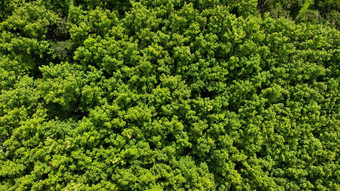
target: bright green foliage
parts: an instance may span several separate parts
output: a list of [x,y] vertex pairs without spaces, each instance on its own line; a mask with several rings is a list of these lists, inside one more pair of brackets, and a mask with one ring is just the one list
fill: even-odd
[[[296,1],[289,3],[282,1],[269,5],[272,14],[258,15],[258,9],[263,7],[255,1],[208,0],[110,1],[41,1],[18,1],[2,1],[0,19],[0,190],[340,190],[340,86],[340,32],[334,27],[319,24],[308,15],[317,15],[321,18],[331,18],[332,11],[325,17],[327,9],[337,10],[337,1]],[[291,17],[302,22],[297,24],[285,18],[275,18],[275,14]],[[320,13],[313,12],[315,7],[320,7]]]

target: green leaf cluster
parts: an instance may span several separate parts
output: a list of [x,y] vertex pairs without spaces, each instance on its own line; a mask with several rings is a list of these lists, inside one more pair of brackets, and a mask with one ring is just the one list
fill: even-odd
[[[260,1],[202,0],[185,0],[74,1],[1,1],[0,7],[0,190],[340,190],[340,86],[340,31],[335,27],[308,20],[309,16],[300,14],[316,14],[313,9],[319,6],[321,16],[330,19],[337,9],[337,1],[295,1],[291,3],[283,1],[267,4],[270,14],[258,15],[262,10]],[[300,19],[298,23],[286,18],[276,18],[275,14]],[[299,10],[298,15],[291,15],[294,10]]]

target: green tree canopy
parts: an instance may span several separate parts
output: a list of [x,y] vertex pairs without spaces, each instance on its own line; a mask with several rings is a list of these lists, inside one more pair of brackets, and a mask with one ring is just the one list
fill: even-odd
[[[182,0],[74,1],[25,1],[18,0],[0,2],[0,190],[340,190],[340,183],[340,86],[340,34],[337,20],[331,21],[339,12],[337,1],[280,1]],[[317,15],[322,21],[310,19],[308,14]]]

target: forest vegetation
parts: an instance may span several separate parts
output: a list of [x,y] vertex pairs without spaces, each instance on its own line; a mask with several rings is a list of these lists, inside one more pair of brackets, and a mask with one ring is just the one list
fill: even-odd
[[340,190],[340,0],[108,0],[0,0],[0,191],[39,190],[276,190]]

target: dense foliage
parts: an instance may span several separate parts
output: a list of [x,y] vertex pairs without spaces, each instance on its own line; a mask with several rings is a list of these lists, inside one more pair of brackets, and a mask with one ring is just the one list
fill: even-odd
[[259,0],[258,3],[259,12],[263,14],[268,13],[273,17],[277,18],[278,17],[283,17],[293,19],[299,22],[307,22],[315,24],[318,23],[322,23],[338,27],[340,27],[340,0],[292,0],[294,1],[288,0]]
[[[339,1],[294,1],[294,5],[282,0],[265,0],[265,6],[254,0],[157,0],[123,1],[103,0],[45,1],[5,0],[0,3],[0,190],[340,190],[340,86],[340,33],[331,22],[332,14],[339,16]],[[325,21],[319,22],[306,20],[299,22],[304,16],[294,10],[317,11]],[[289,18],[274,17],[285,12]],[[313,8],[306,6],[307,2],[313,2]],[[281,13],[274,10],[280,8]]]

